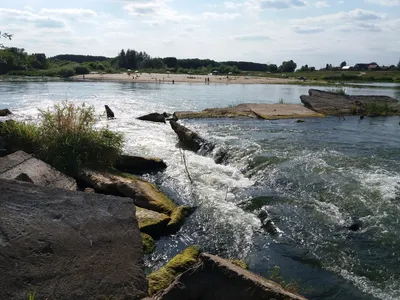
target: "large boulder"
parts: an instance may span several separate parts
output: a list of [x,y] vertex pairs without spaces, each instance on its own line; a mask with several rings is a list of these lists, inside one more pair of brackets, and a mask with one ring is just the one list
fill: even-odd
[[[213,255],[202,253],[199,257],[198,263],[177,277],[169,287],[153,296],[153,300],[175,300],[179,299],[192,300],[200,300],[204,299],[211,300],[246,300],[250,299],[265,300],[269,300],[273,299],[280,300],[304,300],[305,298],[299,295],[289,292],[276,283],[259,276],[234,264],[229,261]],[[149,279],[149,290],[152,286],[152,282]]]
[[162,123],[166,123],[166,118],[164,114],[156,113],[152,113],[145,115],[137,118],[137,119],[145,121],[157,122]]
[[[100,193],[125,196],[134,199],[135,205],[146,210],[138,210],[139,215],[138,218],[144,220],[140,215],[146,216],[146,224],[150,222],[147,226],[141,226],[142,231],[149,234],[155,238],[177,232],[183,224],[186,217],[192,213],[194,209],[184,206],[178,206],[163,193],[154,185],[135,176],[123,173],[105,173],[89,170],[85,170],[80,173],[79,178],[80,181],[93,188],[96,192]],[[144,221],[139,223],[144,225]]]
[[121,155],[118,159],[115,164],[115,168],[123,172],[127,172],[133,174],[140,174],[158,172],[163,170],[167,168],[167,166],[164,161],[158,158],[144,157],[137,156]]
[[147,283],[144,273],[143,253],[140,233],[135,215],[135,207],[133,199],[71,191],[34,185],[29,183],[0,179],[0,253],[0,299],[14,300],[27,299],[27,293],[36,291],[36,299],[79,300],[96,299],[113,299],[117,300],[134,299],[141,299],[147,295]]
[[5,108],[7,109],[0,109],[0,117],[2,117],[7,116],[12,114],[12,113],[9,109]]
[[169,215],[176,209],[177,205],[164,194],[158,190],[156,186],[135,176],[121,173],[106,173],[89,170],[84,170],[78,175],[78,179],[99,193],[118,195],[129,197],[135,200],[135,205],[144,208]]
[[13,179],[31,182],[38,185],[49,186],[71,190],[77,190],[77,185],[74,179],[62,173],[45,163],[22,151],[18,151],[0,158],[0,178],[7,179]]
[[150,210],[144,209],[137,206],[136,212],[136,216],[138,220],[139,227],[142,232],[147,234],[154,238],[154,237],[158,237],[161,233],[165,232],[169,222],[170,222],[171,218],[167,215]]
[[400,105],[397,100],[389,96],[361,95],[349,95],[332,92],[313,89],[309,89],[309,95],[302,95],[300,98],[304,106],[319,113],[330,115],[338,115],[361,114],[367,105],[371,105],[373,103],[380,105],[384,104],[388,106],[389,110],[394,114],[400,113]]

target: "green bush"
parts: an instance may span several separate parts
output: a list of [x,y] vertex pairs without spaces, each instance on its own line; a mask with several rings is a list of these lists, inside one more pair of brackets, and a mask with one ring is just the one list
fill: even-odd
[[112,132],[105,128],[97,130],[94,127],[96,120],[93,106],[77,106],[68,102],[57,105],[51,110],[41,110],[39,115],[40,119],[40,123],[36,125],[18,122],[7,122],[1,128],[2,133],[5,137],[9,144],[14,145],[21,150],[35,153],[39,158],[48,163],[59,170],[68,174],[73,175],[81,169],[86,167],[96,169],[106,169],[111,168],[122,151],[123,142],[123,138],[121,134]]
[[389,115],[393,113],[393,108],[386,102],[371,102],[365,104],[364,113],[365,115],[370,116],[385,116]]
[[66,78],[71,77],[75,75],[75,70],[71,68],[67,67],[63,67],[59,69],[58,68],[57,72],[60,77]]
[[89,68],[85,67],[87,66],[78,65],[76,66],[75,66],[74,70],[76,75],[80,75],[89,74],[90,72]]

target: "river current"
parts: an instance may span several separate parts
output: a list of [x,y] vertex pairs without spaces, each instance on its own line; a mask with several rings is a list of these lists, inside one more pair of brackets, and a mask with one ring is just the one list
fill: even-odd
[[[164,173],[145,177],[154,182],[177,203],[198,207],[177,234],[159,239],[155,253],[145,258],[149,270],[160,266],[187,246],[197,244],[202,250],[228,258],[241,258],[248,264],[250,270],[267,277],[275,266],[280,266],[280,275],[286,283],[297,282],[301,293],[310,299],[400,299],[400,117],[381,117],[360,119],[356,117],[337,118],[333,117],[305,119],[305,123],[298,123],[294,120],[208,119],[181,121],[184,125],[229,151],[231,155],[227,165],[217,165],[211,157],[205,157],[185,151],[189,173],[194,181],[192,185],[188,179],[177,144],[177,137],[168,124],[159,124],[135,120],[141,115],[153,112],[169,112],[221,107],[243,103],[300,103],[300,95],[306,94],[310,87],[289,85],[216,85],[113,83],[98,82],[0,82],[0,108],[10,108],[20,120],[37,120],[38,111],[66,99],[78,103],[84,102],[94,106],[98,114],[103,114],[105,103],[113,109],[117,119],[108,121],[102,116],[98,126],[107,126],[112,130],[124,133],[126,153],[159,157],[166,161],[168,167]],[[261,208],[267,210],[281,232],[273,237],[262,230],[257,214]],[[400,90],[395,88],[347,88],[348,94],[383,94],[400,99]],[[345,228],[356,220],[363,223],[361,231],[353,232]]]

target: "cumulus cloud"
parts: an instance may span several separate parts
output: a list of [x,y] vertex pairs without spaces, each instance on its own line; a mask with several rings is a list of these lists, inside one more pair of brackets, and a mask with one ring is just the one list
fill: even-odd
[[324,29],[320,27],[316,27],[302,26],[294,26],[293,29],[296,33],[303,34],[313,34],[321,32],[325,31],[324,30]]
[[260,8],[263,9],[284,9],[295,8],[306,7],[307,5],[306,1],[300,0],[262,0],[260,4]]
[[319,8],[323,8],[331,6],[325,1],[317,1],[315,4],[316,7]]
[[367,0],[367,2],[372,3],[379,5],[386,6],[400,6],[400,0]]

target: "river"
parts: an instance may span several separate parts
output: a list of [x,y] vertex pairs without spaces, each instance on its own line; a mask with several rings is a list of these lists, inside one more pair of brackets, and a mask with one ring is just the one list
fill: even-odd
[[[286,282],[298,282],[301,292],[311,299],[400,299],[400,117],[382,117],[361,119],[347,116],[345,120],[333,117],[307,119],[303,124],[291,120],[264,121],[249,119],[187,120],[181,123],[230,151],[232,157],[227,165],[216,165],[212,158],[186,152],[188,168],[194,183],[190,184],[177,145],[177,137],[168,124],[157,124],[134,119],[144,113],[196,110],[212,107],[221,107],[249,102],[258,103],[300,103],[299,95],[306,94],[310,87],[290,85],[234,85],[154,84],[91,82],[0,82],[0,108],[10,107],[18,119],[36,120],[38,111],[66,99],[71,101],[93,105],[98,113],[103,113],[105,103],[112,108],[117,118],[109,122],[102,118],[98,124],[125,134],[125,150],[131,154],[154,156],[164,159],[169,166],[164,173],[147,177],[178,203],[198,207],[176,235],[159,239],[155,253],[145,258],[148,269],[159,267],[188,245],[197,244],[205,251],[225,257],[243,259],[252,271],[267,277],[274,266],[280,266],[280,274]],[[262,231],[257,213],[260,208],[267,210],[280,230],[280,235],[272,236]],[[400,99],[400,89],[347,88],[348,94],[383,94]],[[355,220],[362,220],[363,228],[355,233],[345,229]]]

